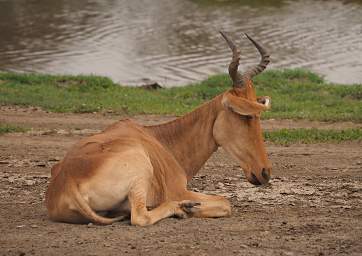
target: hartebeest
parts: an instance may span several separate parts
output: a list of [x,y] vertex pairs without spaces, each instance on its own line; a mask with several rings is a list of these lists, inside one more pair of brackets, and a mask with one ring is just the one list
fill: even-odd
[[222,217],[231,215],[230,201],[221,196],[198,193],[187,190],[187,183],[220,146],[238,161],[248,181],[255,185],[265,184],[270,180],[271,168],[265,149],[260,123],[260,113],[270,107],[270,99],[266,97],[256,97],[251,78],[264,70],[269,62],[269,56],[261,46],[246,34],[261,55],[261,62],[241,75],[238,71],[240,52],[231,40],[221,32],[232,51],[232,60],[229,66],[229,74],[233,83],[233,88],[215,97],[192,112],[165,124],[150,126],[142,126],[130,120],[122,120],[110,126],[100,133],[83,139],[70,149],[63,160],[53,167],[51,173],[51,181],[46,194],[46,203],[50,220],[74,223],[93,222],[99,224],[110,224],[123,218],[106,215],[113,212],[130,214],[131,224],[145,226],[171,216],[186,217]]

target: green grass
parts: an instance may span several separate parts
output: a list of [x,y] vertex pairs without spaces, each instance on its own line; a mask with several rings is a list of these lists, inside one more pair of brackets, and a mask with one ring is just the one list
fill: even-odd
[[0,124],[0,135],[2,135],[6,133],[20,132],[24,132],[28,130],[27,128],[16,126],[8,124]]
[[288,145],[298,143],[306,144],[321,143],[337,143],[345,141],[351,141],[362,140],[362,129],[357,129],[333,130],[326,130],[318,129],[312,128],[314,129],[282,129],[274,131],[268,131],[264,132],[264,136],[266,141],[272,142],[278,144],[284,145]]
[[[210,99],[229,88],[231,83],[227,75],[215,75],[199,83],[181,87],[151,91],[139,88],[120,86],[108,78],[96,76],[58,76],[35,74],[0,73],[0,105],[38,106],[53,112],[94,112],[111,110],[116,113],[125,114],[169,114],[180,115],[190,111],[205,101]],[[273,70],[265,72],[254,79],[255,84],[258,95],[268,95],[272,97],[272,110],[264,114],[262,118],[295,119],[306,119],[324,121],[347,121],[362,122],[362,85],[346,85],[328,84],[319,76],[308,71],[297,69],[291,70]]]

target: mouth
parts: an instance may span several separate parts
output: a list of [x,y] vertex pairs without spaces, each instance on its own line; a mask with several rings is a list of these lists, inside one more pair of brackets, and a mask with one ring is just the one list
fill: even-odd
[[264,168],[263,169],[263,170],[260,177],[256,176],[252,170],[248,165],[241,165],[240,163],[240,166],[244,173],[247,180],[252,184],[256,186],[260,186],[268,183],[270,179],[270,175],[266,172]]
[[248,181],[252,184],[258,186],[262,185],[262,184],[257,178],[254,174],[255,173],[250,173],[252,174],[248,177]]
[[269,180],[270,180],[270,176],[267,172],[263,170],[263,173],[262,171],[261,176],[256,176],[253,172],[247,173],[245,174],[248,181],[252,184],[256,186],[265,185],[263,184],[268,184]]

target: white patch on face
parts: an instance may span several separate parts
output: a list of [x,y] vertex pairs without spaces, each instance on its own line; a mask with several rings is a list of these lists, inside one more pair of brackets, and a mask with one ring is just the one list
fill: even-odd
[[265,103],[263,104],[267,107],[269,107],[270,103],[270,98],[265,98]]
[[262,101],[260,103],[264,105],[266,108],[266,109],[270,109],[271,105],[271,101],[270,97],[266,96],[264,96],[263,98],[262,96]]

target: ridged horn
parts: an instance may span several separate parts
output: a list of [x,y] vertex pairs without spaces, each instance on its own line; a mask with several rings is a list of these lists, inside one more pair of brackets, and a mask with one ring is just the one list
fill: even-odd
[[242,76],[244,81],[246,80],[244,79],[250,79],[255,76],[262,72],[266,68],[270,61],[270,56],[264,48],[254,40],[247,34],[245,32],[246,37],[250,40],[257,49],[259,52],[261,56],[261,59],[259,64],[247,70]]
[[232,60],[229,65],[229,74],[233,82],[233,87],[242,87],[247,80],[249,80],[256,75],[262,72],[266,67],[270,61],[270,56],[264,48],[254,40],[247,34],[245,33],[246,37],[250,40],[257,49],[261,55],[261,59],[259,64],[249,69],[241,75],[238,71],[238,67],[240,62],[240,51],[235,45],[232,40],[225,35],[221,30],[220,33],[226,41],[232,51]]
[[232,79],[233,83],[233,87],[242,87],[243,83],[242,76],[239,74],[238,69],[239,64],[240,60],[240,51],[235,45],[232,41],[232,40],[227,37],[221,30],[220,33],[226,41],[232,51],[232,59],[229,65],[229,69],[228,67],[230,78]]

